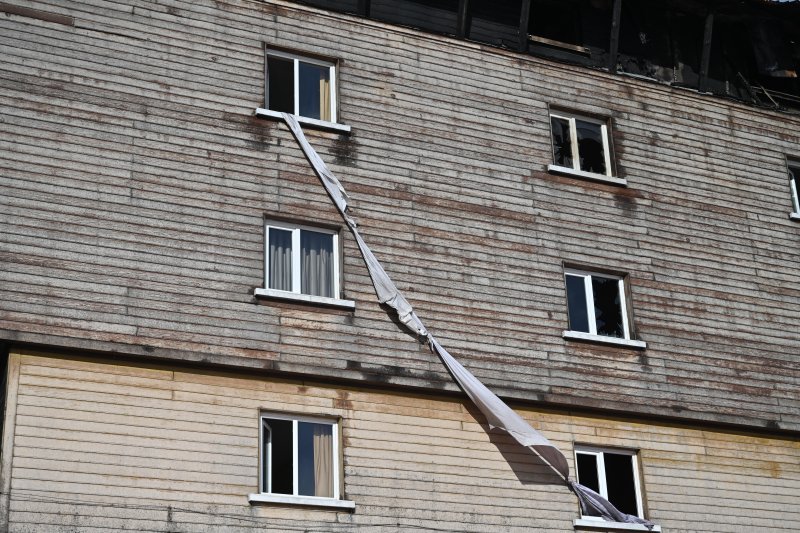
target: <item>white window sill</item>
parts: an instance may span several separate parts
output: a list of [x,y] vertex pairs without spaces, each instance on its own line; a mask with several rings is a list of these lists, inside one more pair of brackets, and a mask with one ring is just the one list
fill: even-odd
[[578,519],[574,520],[574,528],[581,530],[604,531],[640,531],[657,533],[661,532],[661,526],[655,525],[652,530],[640,524],[613,522],[606,521],[601,519],[588,519]]
[[625,347],[639,349],[646,349],[646,343],[639,340],[628,339],[599,335],[594,335],[589,333],[574,331],[564,331],[562,335],[564,339],[584,341]]
[[261,503],[300,506],[305,506],[352,510],[355,508],[355,502],[347,500],[342,500],[331,498],[308,496],[302,496],[260,493],[258,494],[250,494],[248,498],[250,504],[256,504]]
[[622,178],[584,171],[552,164],[547,167],[548,172],[557,174],[586,179],[594,181],[607,183],[624,186],[627,186],[627,181],[623,178]]
[[[298,116],[294,116],[301,125],[324,130],[342,133],[350,133],[351,129],[349,125],[340,124],[332,122]],[[281,112],[271,110],[262,108],[258,108],[254,111],[257,117],[281,120],[283,119]]]
[[256,288],[253,294],[257,297],[269,298],[282,300],[323,305],[345,309],[355,309],[355,302],[351,300],[346,300],[334,298],[283,291],[272,289]]
[[793,220],[800,220],[800,212],[793,212],[789,214],[789,218]]

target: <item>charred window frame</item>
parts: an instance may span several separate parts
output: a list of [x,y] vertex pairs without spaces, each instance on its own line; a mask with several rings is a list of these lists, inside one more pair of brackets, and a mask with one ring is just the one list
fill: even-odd
[[[608,500],[623,513],[645,518],[638,453],[636,450],[599,447],[575,444],[575,460],[578,482],[590,488]],[[582,515],[583,520],[603,520],[600,516]]]
[[278,113],[283,112],[314,121],[336,124],[338,120],[337,101],[337,66],[336,61],[270,48],[265,45],[265,109]]
[[548,172],[563,174],[622,185],[626,185],[626,181],[615,176],[615,170],[611,144],[610,125],[608,120],[557,110],[550,110],[550,120],[551,140],[553,163],[548,166]]
[[789,184],[793,210],[790,214],[790,218],[796,220],[800,220],[800,160],[790,160],[787,160],[788,178],[789,176]]
[[587,341],[626,346],[633,348],[646,348],[646,343],[635,339],[627,276],[569,268],[565,268],[564,277],[567,302],[568,329],[563,332],[564,339]]

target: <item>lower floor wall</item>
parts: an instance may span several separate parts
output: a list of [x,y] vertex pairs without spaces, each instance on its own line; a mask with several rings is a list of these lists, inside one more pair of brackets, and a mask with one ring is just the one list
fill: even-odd
[[[573,531],[580,513],[576,498],[535,455],[523,451],[504,434],[490,430],[481,415],[467,402],[451,397],[373,390],[208,371],[122,363],[107,359],[12,351],[9,362],[2,472],[0,529],[11,531],[340,531],[451,531],[490,532]],[[668,532],[721,532],[794,531],[800,519],[796,496],[800,489],[800,442],[737,433],[533,409],[517,410],[568,455],[573,473],[575,444],[637,450],[645,515]],[[248,495],[259,492],[259,416],[263,411],[338,419],[341,432],[342,499],[354,502],[354,510],[327,509],[270,503],[249,503]]]

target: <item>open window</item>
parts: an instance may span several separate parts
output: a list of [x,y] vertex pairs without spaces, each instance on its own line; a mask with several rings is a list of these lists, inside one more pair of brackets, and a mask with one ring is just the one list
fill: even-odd
[[800,220],[800,161],[794,161],[790,160],[788,163],[788,171],[790,192],[792,200],[793,210],[789,217],[796,220]]
[[[632,450],[603,448],[575,445],[575,458],[578,482],[598,493],[609,501],[621,512],[645,519],[643,504],[637,452]],[[599,516],[583,515],[582,520],[602,520]]]
[[283,299],[294,300],[350,308],[354,307],[354,302],[340,299],[340,257],[339,234],[335,230],[267,220],[265,224],[265,277],[263,289],[256,289],[255,295]]
[[266,109],[276,112],[283,112],[318,121],[337,123],[336,93],[336,66],[333,62],[270,49],[266,50]]
[[605,120],[558,111],[550,112],[550,118],[553,158],[553,163],[547,167],[550,172],[625,185],[625,180],[615,177],[608,124]]
[[634,339],[632,331],[632,322],[624,277],[610,274],[591,272],[573,269],[566,269],[565,274],[569,329],[563,333],[564,338],[622,345],[638,348],[646,347],[645,343]]
[[288,415],[276,413],[261,413],[260,420],[259,494],[250,495],[250,502],[281,503],[330,507],[353,508],[355,504],[341,499],[341,478],[339,425],[337,420],[324,418]]

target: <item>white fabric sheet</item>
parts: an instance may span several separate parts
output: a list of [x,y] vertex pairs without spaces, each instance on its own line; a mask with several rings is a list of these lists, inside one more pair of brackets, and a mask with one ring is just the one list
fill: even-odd
[[563,453],[494,394],[445,350],[427,330],[403,295],[399,291],[358,232],[355,221],[348,214],[347,195],[341,184],[309,143],[294,116],[284,113],[284,119],[316,173],[353,233],[369,272],[379,301],[395,309],[401,322],[418,335],[426,338],[431,350],[438,355],[462,389],[487,419],[491,427],[503,429],[523,446],[531,448],[562,476],[578,497],[583,510],[593,509],[606,520],[624,522],[640,523],[652,528],[652,523],[620,512],[613,505],[591,489],[569,480],[569,466]]

